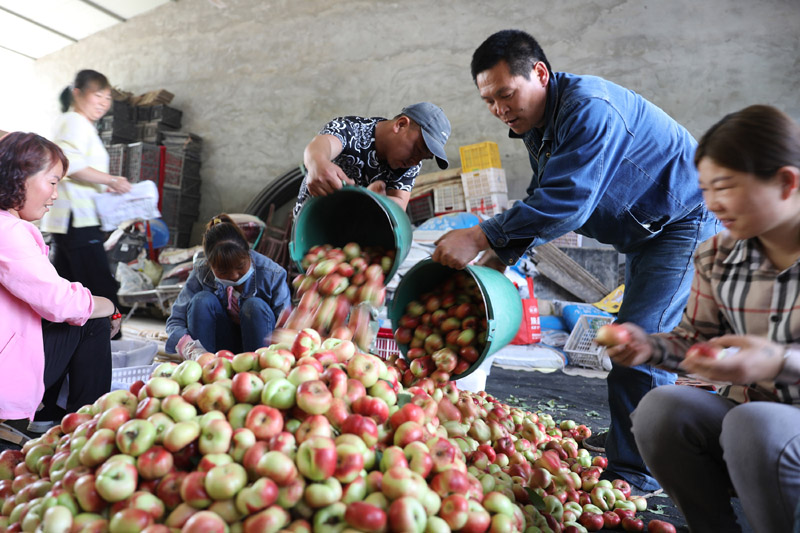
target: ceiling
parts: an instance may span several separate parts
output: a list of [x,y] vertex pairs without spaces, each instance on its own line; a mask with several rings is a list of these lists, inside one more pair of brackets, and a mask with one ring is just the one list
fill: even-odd
[[38,59],[102,30],[123,22],[173,0],[0,0],[0,48],[31,59]]

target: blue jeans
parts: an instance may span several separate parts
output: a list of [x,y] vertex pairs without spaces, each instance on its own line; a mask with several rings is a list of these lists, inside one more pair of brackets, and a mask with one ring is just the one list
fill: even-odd
[[[650,333],[671,331],[678,325],[689,296],[693,274],[693,254],[699,244],[717,233],[718,224],[714,216],[706,212],[704,218],[671,225],[657,239],[626,255],[625,294],[618,316],[618,322],[633,322]],[[604,448],[609,461],[608,471],[644,490],[656,490],[660,485],[650,474],[638,450],[632,433],[630,415],[644,395],[655,387],[675,384],[676,374],[644,365],[629,367],[613,364],[607,380],[611,424]]]
[[259,298],[248,298],[242,302],[239,315],[240,324],[235,324],[215,294],[206,290],[196,293],[187,307],[187,323],[190,336],[198,341],[210,352],[227,349],[237,353],[244,351],[253,351],[266,345],[275,325],[275,316],[267,302]]

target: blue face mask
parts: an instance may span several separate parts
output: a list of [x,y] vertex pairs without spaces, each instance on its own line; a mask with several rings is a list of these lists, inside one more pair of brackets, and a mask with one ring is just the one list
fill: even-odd
[[216,281],[225,287],[229,287],[243,285],[253,275],[254,271],[254,267],[251,260],[251,264],[249,269],[240,279],[236,281],[221,279],[215,276]]

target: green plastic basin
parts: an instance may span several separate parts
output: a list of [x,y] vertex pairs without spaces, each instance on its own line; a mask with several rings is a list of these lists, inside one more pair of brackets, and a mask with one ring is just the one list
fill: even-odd
[[[487,338],[485,346],[478,359],[463,373],[452,377],[460,380],[477,370],[487,357],[507,345],[517,334],[522,318],[522,303],[518,292],[511,281],[498,271],[487,267],[469,265],[465,270],[478,282],[485,305],[487,316]],[[396,289],[389,310],[389,318],[395,331],[408,303],[419,298],[423,294],[434,289],[457,271],[435,262],[431,259],[425,259],[414,266],[403,276]],[[403,355],[407,355],[408,345],[397,344]]]
[[295,219],[292,230],[292,239],[289,245],[290,256],[302,273],[301,261],[312,246],[325,244],[340,247],[350,242],[356,242],[363,246],[380,246],[386,249],[396,249],[395,259],[391,269],[385,277],[385,285],[389,282],[409,252],[412,240],[412,229],[407,214],[393,200],[362,187],[345,186],[334,193],[326,196],[312,197],[307,200]]

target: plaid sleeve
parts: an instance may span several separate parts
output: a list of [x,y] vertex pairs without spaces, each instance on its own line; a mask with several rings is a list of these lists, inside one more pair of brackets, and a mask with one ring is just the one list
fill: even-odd
[[671,370],[676,370],[691,345],[732,331],[720,309],[720,304],[714,291],[712,280],[712,271],[720,253],[718,235],[701,244],[694,256],[695,272],[689,297],[681,322],[672,332],[651,335],[654,352],[649,364]]

